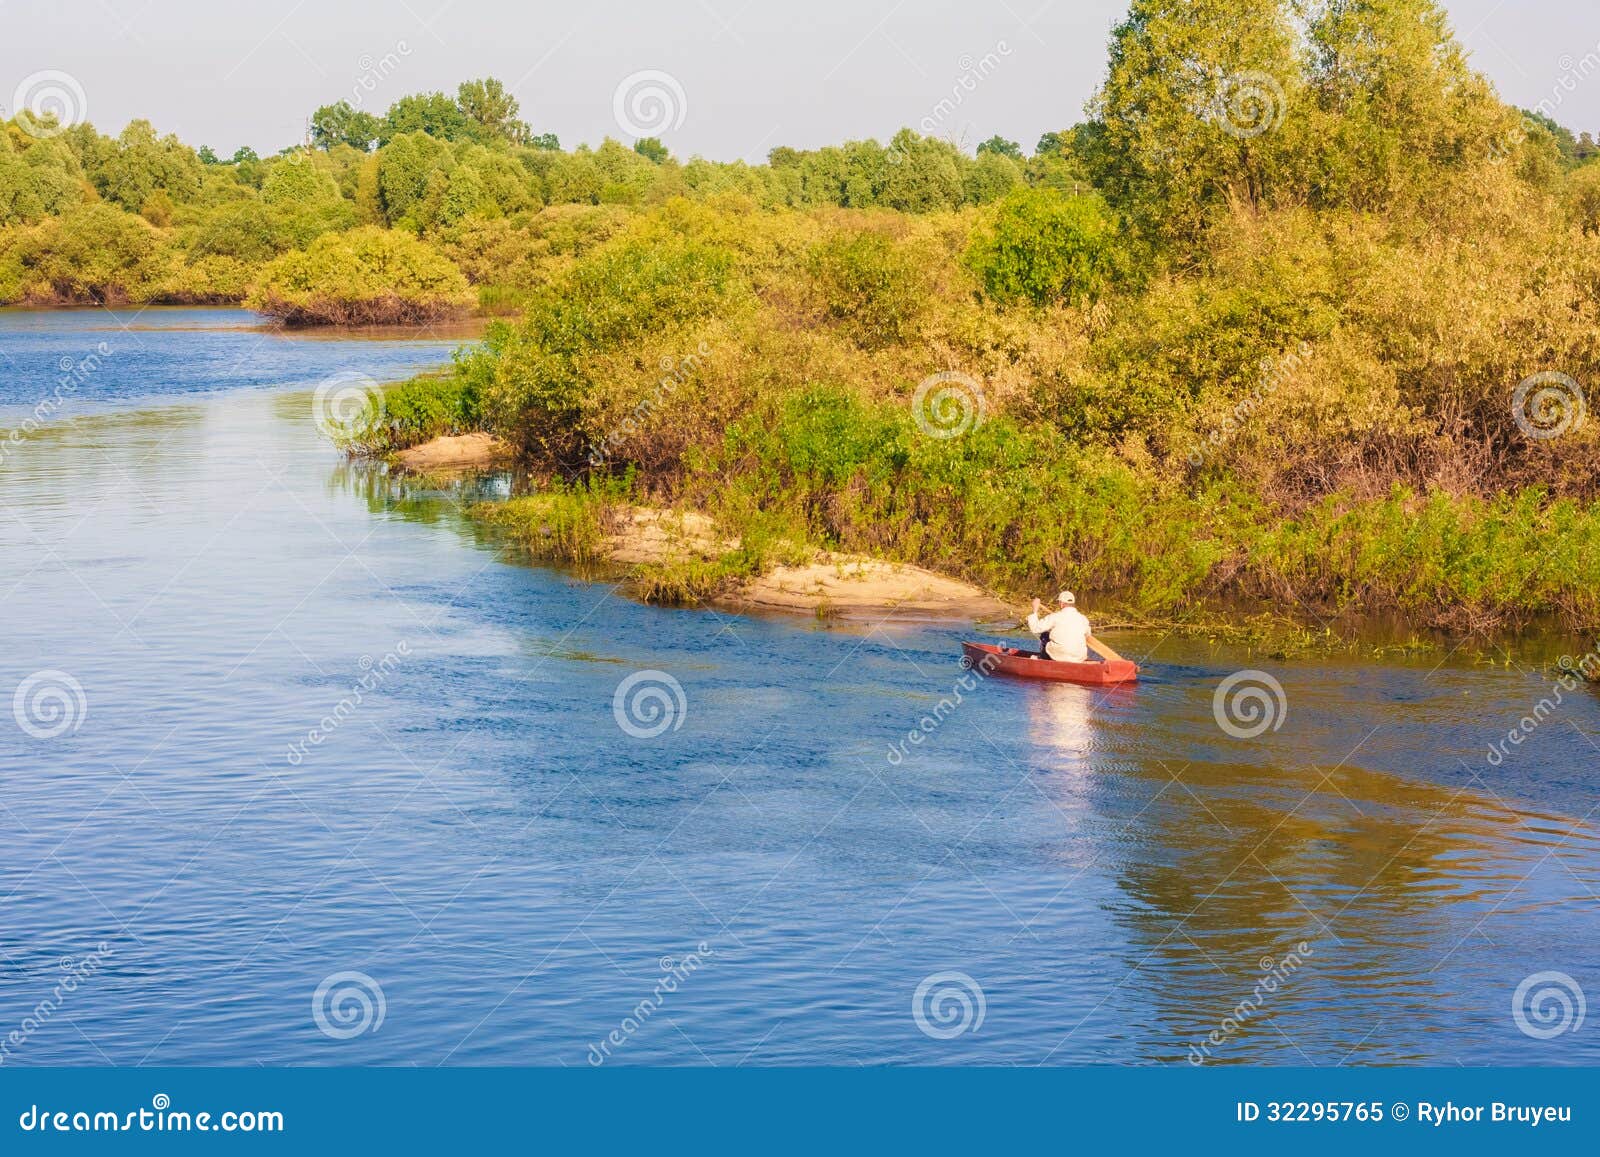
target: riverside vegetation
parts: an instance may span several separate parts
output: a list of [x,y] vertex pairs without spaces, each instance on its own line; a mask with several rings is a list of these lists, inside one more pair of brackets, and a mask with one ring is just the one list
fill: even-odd
[[1591,137],[1506,105],[1469,66],[1433,0],[1138,0],[1112,35],[1108,72],[1082,123],[1041,139],[1032,154],[994,137],[973,155],[915,133],[810,151],[775,148],[764,166],[674,160],[654,141],[564,152],[526,127],[494,81],[400,102],[382,119],[334,105],[316,114],[316,146],[223,163],[134,124],[114,141],[81,126],[42,140],[9,129],[0,144],[0,297],[12,300],[248,301],[287,320],[424,319],[477,304],[506,315],[447,372],[394,387],[354,442],[375,454],[478,428],[504,437],[542,483],[538,493],[478,512],[543,554],[583,560],[627,505],[665,505],[710,515],[738,549],[645,572],[645,592],[665,601],[702,599],[741,577],[819,546],[913,563],[1011,595],[1070,585],[1140,617],[1179,617],[1212,600],[1253,600],[1317,619],[1391,612],[1434,627],[1487,632],[1553,616],[1575,632],[1600,625],[1600,425],[1585,411],[1583,390],[1600,372],[1600,169]]

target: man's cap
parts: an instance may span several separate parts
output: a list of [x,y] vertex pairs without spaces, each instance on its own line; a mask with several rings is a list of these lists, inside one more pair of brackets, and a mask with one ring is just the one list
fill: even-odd
[[1075,597],[1072,591],[1062,590],[1058,596],[1058,601],[1063,604],[1070,605],[1075,605]]

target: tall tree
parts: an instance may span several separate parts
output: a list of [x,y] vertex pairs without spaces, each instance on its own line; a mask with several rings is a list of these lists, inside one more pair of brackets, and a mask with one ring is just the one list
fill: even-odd
[[386,145],[400,134],[421,132],[440,140],[453,141],[466,135],[466,118],[455,100],[440,91],[426,94],[411,94],[402,97],[391,106],[385,117],[379,140],[380,145]]
[[1090,106],[1104,126],[1097,175],[1120,206],[1155,232],[1172,236],[1193,235],[1203,224],[1208,207],[1230,200],[1257,205],[1274,198],[1284,181],[1286,156],[1292,155],[1296,133],[1283,131],[1302,81],[1294,26],[1286,0],[1135,0],[1126,19],[1113,30],[1108,76]]
[[1020,144],[997,134],[979,144],[976,150],[977,154],[981,156],[987,153],[993,153],[1011,158],[1019,162],[1025,159]]
[[336,103],[318,108],[311,118],[311,132],[313,144],[325,150],[331,149],[340,144],[345,144],[367,152],[382,134],[382,122],[372,114],[356,109],[345,99]]
[[505,88],[500,80],[489,77],[462,83],[458,89],[457,104],[464,118],[469,136],[483,144],[497,140],[517,144],[526,143],[532,136],[529,126],[518,118],[519,103]]
[[1310,89],[1316,101],[1305,159],[1308,191],[1317,203],[1382,208],[1397,196],[1425,196],[1440,168],[1461,168],[1489,161],[1507,141],[1520,142],[1516,116],[1501,103],[1486,80],[1471,69],[1442,9],[1434,0],[1306,0]]

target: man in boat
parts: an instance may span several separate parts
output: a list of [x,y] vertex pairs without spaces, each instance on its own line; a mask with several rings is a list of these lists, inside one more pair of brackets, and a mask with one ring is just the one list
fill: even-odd
[[1041,643],[1040,658],[1071,662],[1084,662],[1088,660],[1088,641],[1091,636],[1091,625],[1087,617],[1077,610],[1073,592],[1064,590],[1059,593],[1057,610],[1049,614],[1042,614],[1044,604],[1035,597],[1027,623],[1029,631],[1039,636]]

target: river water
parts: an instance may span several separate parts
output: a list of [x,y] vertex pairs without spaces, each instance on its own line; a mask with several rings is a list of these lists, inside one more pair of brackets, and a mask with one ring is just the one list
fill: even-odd
[[[0,313],[0,427],[27,427],[0,464],[0,579],[6,626],[0,697],[14,706],[0,738],[0,1062],[18,1064],[854,1064],[1272,1063],[1597,1064],[1600,1026],[1576,1016],[1581,992],[1600,993],[1600,848],[1593,823],[1600,697],[1584,687],[1555,694],[1549,669],[1446,650],[1378,662],[1346,657],[1277,662],[1176,637],[1122,633],[1111,640],[1148,675],[1131,691],[1024,685],[962,671],[957,626],[834,624],[641,607],[610,586],[511,559],[462,517],[463,492],[421,490],[341,458],[313,426],[310,387],[344,370],[388,380],[446,359],[451,342],[273,336],[232,311]],[[83,379],[42,423],[28,418],[69,366]],[[1528,736],[1492,759],[1489,746],[1544,699]]]

